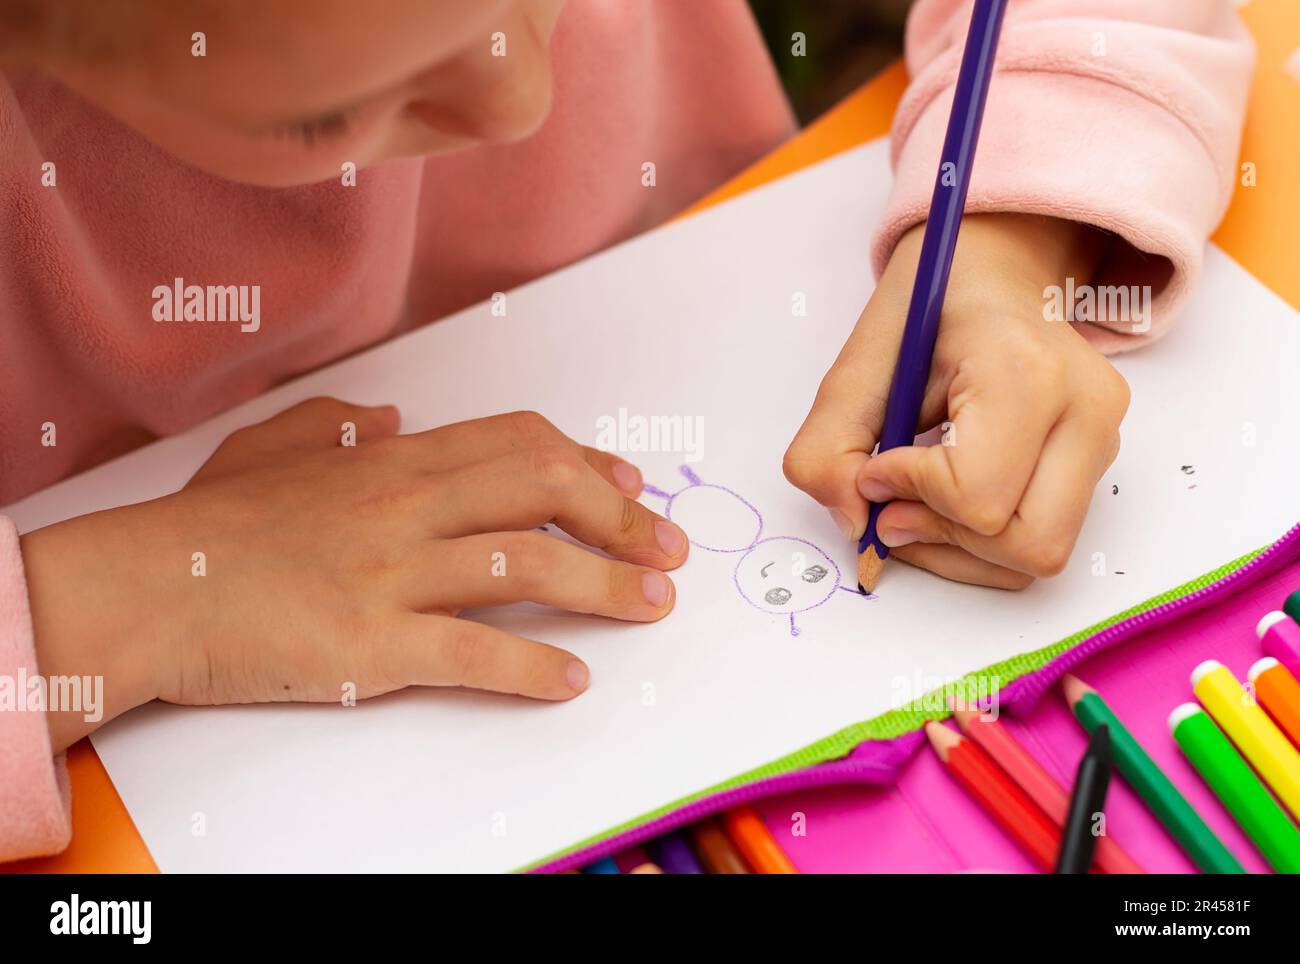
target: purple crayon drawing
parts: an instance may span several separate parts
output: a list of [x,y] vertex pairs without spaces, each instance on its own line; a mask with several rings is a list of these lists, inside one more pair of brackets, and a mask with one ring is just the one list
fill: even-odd
[[691,545],[705,551],[721,554],[741,554],[733,572],[733,583],[742,599],[764,613],[788,616],[791,636],[801,634],[794,617],[826,604],[838,591],[850,592],[857,598],[875,599],[871,593],[863,597],[857,590],[843,585],[841,569],[823,549],[806,539],[792,536],[763,537],[764,521],[758,509],[737,492],[723,486],[702,481],[689,466],[683,465],[679,469],[688,484],[673,494],[648,483],[644,487],[645,493],[667,500],[663,515],[674,522],[674,509],[679,511],[693,501],[709,505],[713,514],[726,514],[732,534],[712,545],[691,538]]

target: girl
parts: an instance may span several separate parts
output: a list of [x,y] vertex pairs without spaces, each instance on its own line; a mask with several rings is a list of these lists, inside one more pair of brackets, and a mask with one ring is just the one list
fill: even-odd
[[[658,222],[791,134],[794,125],[750,16],[733,0],[399,0],[0,0],[0,331],[1,335],[0,504],[202,419],[287,379],[564,264]],[[514,412],[402,437],[398,411],[318,398],[231,436],[178,494],[70,520],[23,536],[0,518],[0,675],[102,675],[108,704],[95,725],[78,712],[0,713],[0,860],[56,851],[66,845],[70,826],[62,750],[97,724],[154,698],[185,704],[335,699],[346,679],[365,697],[412,685],[465,685],[560,701],[588,686],[587,666],[563,650],[456,617],[461,608],[525,600],[626,620],[655,621],[671,611],[686,535],[636,501],[642,480],[635,466],[567,439],[538,414]],[[1131,348],[1163,332],[1197,274],[1201,248],[1229,199],[1253,51],[1227,0],[1020,0],[1010,9],[935,360],[925,422],[954,422],[961,446],[892,451],[872,460],[970,4],[953,0],[917,0],[907,31],[911,85],[894,124],[897,183],[871,253],[880,282],[785,458],[786,476],[828,508],[848,539],[862,533],[868,500],[894,499],[880,530],[901,558],[951,578],[1017,588],[1064,565],[1096,482],[1115,454],[1128,390],[1100,352]],[[1042,291],[1070,283],[1145,285],[1155,294],[1152,318],[1074,325],[1043,321]],[[260,288],[256,324],[170,324],[155,313],[154,289],[174,282]],[[194,580],[189,557],[197,545],[240,564]],[[601,555],[533,531],[550,519]],[[479,563],[504,546],[511,563],[503,579]],[[360,445],[339,447],[342,423],[354,422]],[[654,191],[639,183],[644,161],[658,165]]]

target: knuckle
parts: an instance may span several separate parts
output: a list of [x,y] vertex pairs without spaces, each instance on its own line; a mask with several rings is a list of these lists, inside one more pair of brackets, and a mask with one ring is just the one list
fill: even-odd
[[997,536],[1008,526],[1014,511],[1005,502],[990,498],[967,501],[956,507],[958,522],[982,536]]
[[530,470],[533,476],[547,486],[557,491],[566,492],[577,483],[585,466],[573,450],[559,445],[544,445],[530,451],[528,457]]
[[1069,560],[1072,548],[1065,540],[1050,536],[1042,536],[1034,539],[1024,546],[1019,554],[1029,573],[1039,577],[1051,577],[1059,574],[1065,567]]
[[316,396],[302,402],[293,409],[313,417],[338,417],[352,411],[353,407],[344,401],[334,396]]
[[258,437],[257,426],[245,426],[230,432],[220,444],[219,448],[241,448],[253,442]]
[[1065,365],[1061,354],[1044,336],[1028,332],[1020,332],[1018,336],[1006,342],[1004,357],[1006,362],[1016,374],[1031,377],[1041,374],[1054,374],[1063,372]]
[[1119,455],[1121,448],[1121,435],[1117,432],[1113,432],[1110,436],[1104,456],[1103,463],[1103,472],[1113,464]]
[[1118,426],[1128,409],[1131,398],[1131,391],[1125,378],[1103,358],[1099,357],[1086,374],[1084,383],[1079,393],[1078,403],[1080,408],[1088,412],[1090,416],[1100,424],[1108,428]]
[[620,542],[629,542],[641,532],[643,518],[642,511],[638,504],[630,499],[624,498],[621,503],[617,524],[616,535]]
[[794,486],[802,491],[808,492],[819,486],[823,476],[822,461],[807,451],[807,447],[796,439],[787,450],[783,458],[782,468],[785,478]]
[[611,563],[606,566],[606,574],[605,601],[609,608],[614,609],[620,608],[635,598],[631,588],[632,577],[619,566]]
[[1131,401],[1131,390],[1126,379],[1114,368],[1109,363],[1105,363],[1104,370],[1101,380],[1109,411],[1113,413],[1116,422],[1120,421],[1126,413]]
[[506,414],[504,418],[510,434],[530,444],[537,445],[552,443],[558,439],[561,433],[552,423],[538,412],[530,410],[521,410]]

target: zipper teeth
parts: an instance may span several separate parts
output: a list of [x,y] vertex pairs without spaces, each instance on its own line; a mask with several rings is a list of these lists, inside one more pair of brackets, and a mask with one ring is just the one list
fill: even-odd
[[[903,754],[897,767],[865,760],[841,759],[763,779],[698,799],[641,825],[551,861],[533,871],[556,872],[577,868],[598,859],[737,804],[786,791],[843,783],[853,776],[863,783],[885,784],[909,757]],[[1214,595],[1233,591],[1240,582],[1249,580],[1258,569],[1273,562],[1276,557],[1300,545],[1300,523],[1295,524],[1275,542],[1246,563],[1221,578],[1186,595],[1170,600],[1112,625],[1081,642],[1025,677],[1023,690],[1014,683],[1016,697],[1027,692],[1032,703],[1065,670],[1141,628],[1180,609],[1194,606]],[[884,742],[922,738],[919,730]]]
[[[664,833],[739,804],[789,791],[856,782],[885,786],[897,772],[897,768],[877,763],[844,759],[833,761],[750,783],[699,799],[627,831],[548,863],[537,869],[547,872],[560,872],[581,867],[599,858],[658,837]],[[896,739],[920,738],[918,733],[906,735]]]
[[1112,625],[1066,651],[1024,679],[1023,687],[1015,687],[1014,696],[1028,693],[1031,705],[1061,673],[1127,636],[1184,608],[1194,608],[1211,597],[1232,592],[1241,584],[1250,580],[1258,569],[1273,562],[1276,557],[1300,545],[1300,523],[1294,525],[1278,540],[1270,545],[1249,561],[1225,576],[1188,594],[1158,605]]

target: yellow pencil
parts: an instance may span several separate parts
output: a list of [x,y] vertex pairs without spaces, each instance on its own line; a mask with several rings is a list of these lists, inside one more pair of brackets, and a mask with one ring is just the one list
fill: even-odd
[[1227,668],[1215,660],[1208,660],[1197,666],[1191,674],[1191,682],[1196,696],[1250,763],[1294,816],[1300,817],[1300,754],[1260,708]]

